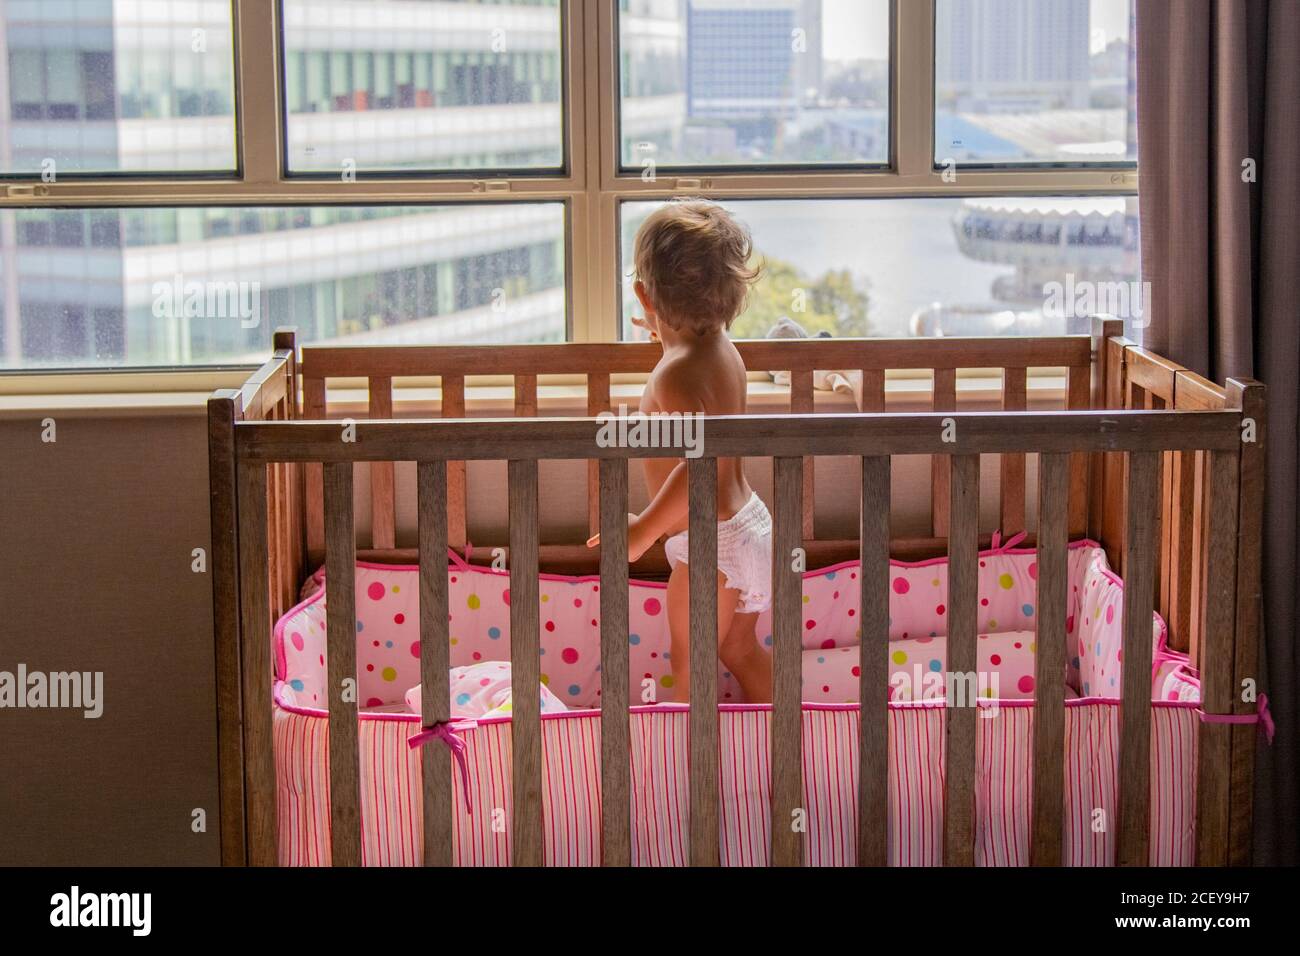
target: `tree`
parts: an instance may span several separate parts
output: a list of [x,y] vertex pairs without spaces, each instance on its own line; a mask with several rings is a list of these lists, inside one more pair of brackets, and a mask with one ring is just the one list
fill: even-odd
[[829,270],[814,280],[791,264],[779,259],[765,258],[763,273],[751,292],[746,309],[733,324],[731,333],[734,338],[764,338],[781,316],[787,316],[813,335],[825,330],[837,338],[869,335],[869,293],[865,282],[857,282],[849,269]]

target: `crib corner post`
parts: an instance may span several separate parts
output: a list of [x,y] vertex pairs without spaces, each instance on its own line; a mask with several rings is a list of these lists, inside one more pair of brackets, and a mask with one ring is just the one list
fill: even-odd
[[274,728],[271,703],[273,690],[271,640],[273,619],[270,601],[267,462],[242,458],[235,462],[238,535],[239,665],[241,704],[240,716],[243,745],[242,764],[247,862],[254,866],[271,866],[277,864],[276,779],[273,738]]
[[[1242,441],[1239,464],[1237,550],[1237,579],[1233,645],[1233,714],[1244,715],[1256,712],[1259,689],[1258,657],[1262,610],[1261,574],[1262,566],[1263,503],[1265,492],[1265,458],[1266,391],[1263,384],[1253,379],[1227,379],[1225,406],[1242,412]],[[1251,862],[1252,846],[1254,770],[1258,733],[1255,724],[1244,724],[1231,727],[1228,866],[1245,866]],[[1253,686],[1256,692],[1248,700],[1244,687]]]
[[246,864],[242,730],[241,732],[240,609],[237,510],[236,505],[236,455],[234,425],[242,416],[242,395],[238,389],[222,389],[213,394],[207,402],[210,512],[210,562],[212,582],[214,654],[217,715],[220,859],[223,866],[241,866]]
[[287,378],[287,418],[296,419],[301,417],[298,382],[297,326],[282,326],[276,328],[273,334],[273,352],[287,352],[286,372]]

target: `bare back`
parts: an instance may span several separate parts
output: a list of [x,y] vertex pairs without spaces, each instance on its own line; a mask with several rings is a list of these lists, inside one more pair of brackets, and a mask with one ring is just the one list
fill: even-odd
[[[744,363],[733,343],[721,332],[714,336],[668,348],[648,379],[640,404],[642,413],[701,412],[707,415],[734,415],[746,412],[747,385]],[[753,492],[744,475],[744,458],[718,459],[717,509],[719,521],[728,520],[748,502]],[[679,460],[672,458],[643,460],[648,495],[653,500]],[[687,528],[684,518],[681,525],[670,530],[674,534]],[[702,438],[707,453],[708,434],[706,425]]]

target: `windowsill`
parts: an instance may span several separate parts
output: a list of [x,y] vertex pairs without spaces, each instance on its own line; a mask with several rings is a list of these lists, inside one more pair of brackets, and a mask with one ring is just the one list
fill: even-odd
[[[203,414],[213,389],[239,387],[251,372],[233,371],[213,374],[212,388],[154,391],[0,393],[0,418],[28,418],[64,412],[88,417]],[[538,411],[541,416],[585,416],[586,391],[582,385],[542,385],[538,386]],[[507,385],[472,385],[465,392],[470,414],[476,417],[512,417],[514,404],[514,389]],[[886,401],[890,411],[929,411],[930,381],[925,377],[899,377],[886,380]],[[970,410],[996,409],[1001,403],[1001,380],[992,376],[967,376],[957,379],[958,400]],[[397,386],[393,394],[396,417],[416,417],[436,411],[441,395],[439,387]],[[789,388],[760,380],[749,383],[749,409],[777,415],[788,410]],[[1058,407],[1064,396],[1064,378],[1060,375],[1033,375],[1028,382],[1028,407]],[[349,415],[365,417],[368,396],[362,388],[330,389],[330,416]],[[813,394],[817,412],[850,413],[857,410],[851,394],[818,391]],[[610,388],[613,407],[623,403],[634,409],[641,392],[640,383],[616,383]]]

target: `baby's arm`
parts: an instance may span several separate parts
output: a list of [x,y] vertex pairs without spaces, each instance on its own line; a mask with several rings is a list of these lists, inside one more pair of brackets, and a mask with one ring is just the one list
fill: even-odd
[[[628,527],[629,562],[635,562],[663,535],[681,524],[688,514],[688,479],[686,463],[682,461],[672,470],[652,500],[640,514],[629,514]],[[654,413],[682,412],[692,413],[705,411],[703,405],[690,389],[679,386],[671,374],[659,375],[652,399]],[[595,547],[601,538],[598,533],[587,540],[588,547]]]
[[[677,464],[664,482],[655,496],[641,513],[629,518],[629,560],[635,560],[664,534],[681,525],[688,516],[688,477],[686,461]],[[703,403],[686,375],[674,374],[675,369],[666,368],[656,378],[653,399],[656,412],[692,414],[706,411]]]
[[686,462],[681,462],[673,469],[654,498],[640,514],[629,516],[629,560],[634,562],[664,534],[680,524],[688,515],[688,480]]

